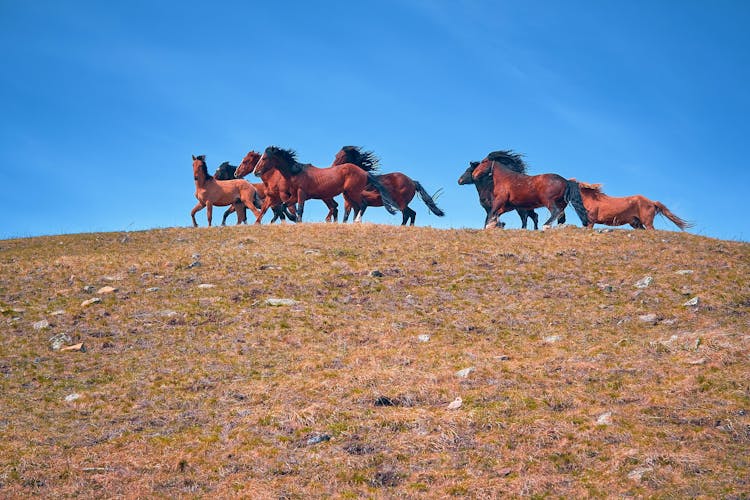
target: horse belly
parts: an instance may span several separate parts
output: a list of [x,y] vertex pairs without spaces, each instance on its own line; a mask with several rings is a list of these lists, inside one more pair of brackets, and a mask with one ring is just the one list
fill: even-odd
[[610,198],[599,203],[598,210],[598,217],[596,222],[612,226],[617,226],[629,224],[633,218],[632,204],[626,200]]

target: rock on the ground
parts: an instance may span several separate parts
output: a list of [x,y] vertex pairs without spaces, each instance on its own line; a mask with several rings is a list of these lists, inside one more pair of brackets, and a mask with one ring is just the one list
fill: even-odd
[[637,288],[642,289],[646,288],[652,283],[653,279],[651,276],[645,276],[645,277],[637,281],[634,286]]

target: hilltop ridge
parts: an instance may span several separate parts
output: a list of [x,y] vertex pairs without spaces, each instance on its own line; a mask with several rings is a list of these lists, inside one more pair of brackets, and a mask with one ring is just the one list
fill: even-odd
[[[544,232],[306,223],[295,225],[157,229],[148,231],[54,236],[0,241],[0,387],[1,391],[0,496],[141,496],[228,495],[304,497],[407,496],[419,497],[524,495],[595,496],[737,496],[750,494],[750,387],[747,376],[750,347],[750,244],[666,231],[594,231],[569,226]],[[461,397],[459,409],[447,407]]]

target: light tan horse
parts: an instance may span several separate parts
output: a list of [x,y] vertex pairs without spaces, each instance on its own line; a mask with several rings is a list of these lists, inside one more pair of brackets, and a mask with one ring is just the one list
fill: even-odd
[[577,182],[581,193],[581,197],[589,217],[588,227],[592,227],[596,223],[612,226],[618,226],[628,224],[637,229],[654,229],[653,222],[656,214],[660,214],[666,217],[682,230],[693,226],[692,224],[678,217],[670,211],[660,202],[651,200],[641,195],[637,195],[625,197],[610,197],[601,191],[602,184],[590,184],[579,182],[574,179],[569,179],[573,182]]
[[211,226],[213,206],[224,206],[233,205],[238,209],[238,224],[245,221],[243,205],[250,208],[256,216],[260,213],[254,204],[259,201],[255,188],[248,182],[241,179],[222,181],[215,180],[208,172],[205,160],[205,155],[193,156],[193,169],[196,188],[195,196],[199,200],[191,212],[194,227],[198,226],[194,215],[205,207],[207,211],[208,226]]

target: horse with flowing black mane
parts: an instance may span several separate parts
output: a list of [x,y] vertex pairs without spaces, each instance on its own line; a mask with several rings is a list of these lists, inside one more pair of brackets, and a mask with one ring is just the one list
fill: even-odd
[[[372,173],[388,192],[402,213],[402,225],[406,225],[409,220],[412,227],[415,222],[416,212],[408,206],[417,192],[432,213],[438,216],[445,216],[444,212],[436,205],[434,197],[429,195],[419,182],[400,172],[377,175],[374,173],[378,166],[378,158],[370,151],[364,151],[358,146],[344,146],[337,154],[332,165],[338,165],[346,163],[352,163]],[[367,206],[383,206],[383,201],[379,191],[368,183],[362,195],[366,205],[362,210],[362,215]],[[352,207],[346,202],[343,222],[347,221]]]
[[472,174],[474,181],[492,172],[493,184],[493,197],[492,208],[488,216],[490,221],[496,220],[495,225],[499,226],[500,222],[499,217],[504,213],[517,208],[532,209],[544,206],[550,211],[550,218],[543,224],[546,228],[562,214],[567,204],[571,203],[584,226],[588,226],[588,216],[582,200],[578,184],[570,181],[557,174],[543,174],[530,176],[526,174],[526,165],[521,156],[509,150],[493,151],[480,162]]
[[[290,221],[298,221],[296,214],[297,193],[292,190],[288,179],[277,169],[269,169],[259,175],[265,187],[265,192],[271,197],[262,205],[258,223],[270,206],[274,211],[274,221],[279,210],[285,212]],[[262,155],[252,150],[245,157],[235,172],[235,177],[241,177],[255,171],[256,166]],[[329,209],[329,213],[325,222],[337,222],[338,210],[338,203],[332,198],[322,199]]]
[[601,188],[602,184],[588,184],[571,179],[570,181],[578,183],[583,202],[587,210],[589,218],[588,227],[593,227],[595,223],[616,226],[628,224],[635,229],[645,229],[654,230],[653,222],[656,214],[663,215],[671,221],[681,230],[692,227],[693,224],[682,219],[675,215],[660,202],[651,200],[641,195],[622,197],[613,197],[605,194]]
[[[492,207],[493,195],[493,181],[491,172],[475,180],[472,176],[472,174],[480,162],[472,161],[464,173],[458,178],[458,185],[474,184],[478,193],[480,204],[486,211],[486,215],[484,224],[485,228],[490,222],[489,215]],[[527,210],[520,208],[515,208],[521,220],[522,230],[527,228],[528,217],[532,219],[534,226],[534,230],[538,230],[538,214],[532,209]],[[557,222],[561,224],[565,222],[565,213],[563,212]]]
[[[386,190],[372,174],[353,164],[347,163],[325,168],[319,168],[312,165],[299,163],[294,151],[273,146],[268,146],[254,168],[254,174],[260,176],[272,170],[277,170],[289,183],[291,194],[296,195],[297,201],[297,219],[301,222],[304,209],[304,204],[307,199],[330,199],[339,194],[343,194],[345,201],[350,203],[356,214],[355,221],[361,221],[361,213],[366,204],[362,196],[362,192],[369,181],[381,195],[385,207],[391,214],[395,213],[397,207]],[[287,204],[291,202],[288,199],[283,201]]]
[[[213,177],[218,180],[232,180],[236,178],[241,178],[244,176],[234,176],[238,167],[230,164],[229,162],[223,162],[217,169]],[[285,215],[285,208],[283,204],[277,204],[271,207],[274,215],[270,222],[273,223],[278,220],[284,221],[288,215],[290,220],[295,220],[295,217],[287,211],[287,215]],[[266,197],[266,193],[267,189],[264,183],[250,183],[256,190],[261,201],[261,206]],[[235,211],[235,206],[231,205],[225,212],[223,216],[222,225],[224,225],[226,219],[231,213]]]
[[256,205],[260,203],[258,195],[254,187],[248,182],[242,179],[228,180],[217,180],[208,173],[204,155],[197,156],[193,155],[193,169],[196,188],[195,196],[199,201],[191,212],[194,227],[198,225],[194,214],[206,207],[208,224],[211,227],[213,206],[223,206],[234,205],[238,210],[238,224],[245,222],[243,205],[251,209],[256,215],[260,213]]

